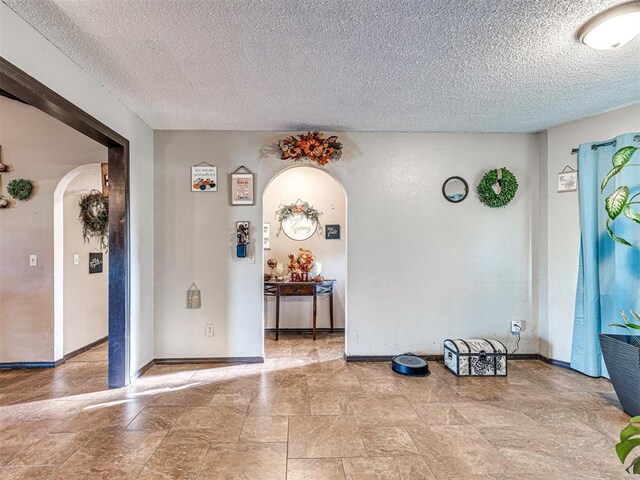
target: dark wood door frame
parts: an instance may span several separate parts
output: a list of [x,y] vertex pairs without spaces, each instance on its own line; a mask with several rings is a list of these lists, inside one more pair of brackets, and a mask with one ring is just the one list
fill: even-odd
[[108,148],[109,180],[109,308],[108,383],[110,388],[117,388],[127,385],[130,381],[130,275],[129,220],[129,141],[49,88],[0,56],[0,88],[19,100],[33,106],[50,115]]

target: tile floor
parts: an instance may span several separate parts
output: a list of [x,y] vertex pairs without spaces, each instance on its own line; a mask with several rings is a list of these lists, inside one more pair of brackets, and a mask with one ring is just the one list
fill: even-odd
[[501,479],[629,479],[617,461],[613,449],[619,431],[629,419],[621,410],[609,383],[535,361],[512,361],[508,378],[458,379],[433,361],[431,377],[415,379],[398,376],[384,363],[347,364],[342,360],[343,336],[322,334],[315,343],[306,335],[283,334],[279,342],[266,338],[267,362],[259,365],[156,365],[127,389],[106,390],[106,344],[95,348],[52,370],[0,370],[0,479],[145,479],[340,480]]

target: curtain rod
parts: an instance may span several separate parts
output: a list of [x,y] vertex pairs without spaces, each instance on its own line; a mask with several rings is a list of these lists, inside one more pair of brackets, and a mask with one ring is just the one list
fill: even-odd
[[[596,150],[600,147],[607,146],[616,146],[616,140],[612,140],[612,141],[605,142],[598,144],[592,144],[591,149],[595,151]],[[636,135],[632,138],[634,142],[640,142],[640,135]],[[574,147],[571,151],[571,155],[578,153],[579,149]]]

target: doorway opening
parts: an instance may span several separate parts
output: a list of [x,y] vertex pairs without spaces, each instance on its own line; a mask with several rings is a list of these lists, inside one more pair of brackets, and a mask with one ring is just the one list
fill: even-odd
[[103,249],[95,239],[84,240],[81,225],[78,218],[80,211],[79,201],[88,194],[102,191],[102,163],[91,163],[74,168],[61,179],[54,193],[54,358],[66,360],[108,339],[108,287],[109,255],[107,249]]
[[[264,252],[263,272],[265,283],[264,294],[263,327],[265,335],[265,354],[267,358],[287,353],[290,346],[295,345],[294,349],[318,356],[325,348],[332,359],[338,348],[340,358],[345,351],[347,276],[347,196],[342,183],[325,170],[309,165],[294,165],[280,172],[271,179],[263,192]],[[318,213],[318,222],[314,221],[314,211]],[[311,269],[307,258],[313,257]]]
[[[130,381],[130,276],[129,211],[129,141],[5,59],[0,56],[0,82],[2,95],[30,105],[58,120],[106,147],[108,151],[109,209],[108,335],[108,387],[115,388],[126,386]],[[19,362],[15,366],[48,366],[41,363],[37,365],[26,362]],[[53,341],[52,352],[64,346]],[[3,366],[11,367],[12,363]]]

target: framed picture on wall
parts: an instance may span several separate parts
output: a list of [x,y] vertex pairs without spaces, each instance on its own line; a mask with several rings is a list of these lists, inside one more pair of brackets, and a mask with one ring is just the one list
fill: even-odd
[[339,240],[340,238],[340,227],[339,223],[334,225],[325,225],[325,239],[328,240]]
[[231,205],[254,205],[254,174],[245,167],[243,165],[231,174],[230,191],[231,189]]
[[191,167],[191,192],[213,192],[217,191],[218,184],[217,177],[217,167],[211,165],[206,162],[202,162],[199,164]]
[[270,223],[264,223],[263,226],[263,249],[265,250],[269,250],[271,249],[270,242]]
[[576,192],[578,188],[578,172],[569,166],[567,165],[558,175],[558,193],[572,192]]
[[108,170],[108,163],[101,163],[101,170],[102,188],[102,192],[104,197],[107,198],[109,197],[109,191]]
[[103,273],[103,253],[95,253],[91,252],[89,255],[89,274]]

